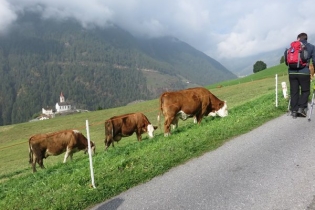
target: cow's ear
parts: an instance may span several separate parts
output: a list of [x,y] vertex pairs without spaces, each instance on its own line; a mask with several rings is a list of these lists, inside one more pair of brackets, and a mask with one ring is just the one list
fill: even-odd
[[155,131],[158,127],[159,126],[153,126],[154,128]]

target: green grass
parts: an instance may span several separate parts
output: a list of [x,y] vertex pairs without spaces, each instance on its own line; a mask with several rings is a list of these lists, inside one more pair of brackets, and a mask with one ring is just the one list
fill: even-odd
[[[184,163],[190,159],[216,149],[234,137],[246,133],[270,120],[286,113],[287,105],[287,100],[282,98],[281,85],[279,85],[279,105],[275,108],[275,74],[279,74],[279,84],[283,81],[287,81],[287,76],[284,64],[268,69],[245,78],[220,83],[221,88],[216,88],[218,84],[209,86],[210,91],[223,100],[227,100],[229,111],[229,116],[225,118],[211,117],[205,117],[200,125],[193,124],[193,119],[179,122],[179,128],[173,131],[170,137],[164,137],[162,129],[157,129],[155,138],[149,139],[145,133],[142,142],[137,142],[135,135],[123,139],[105,152],[103,123],[106,119],[112,116],[126,113],[140,111],[144,113],[154,125],[158,125],[157,119],[158,109],[158,100],[152,100],[128,106],[62,117],[44,121],[18,124],[0,127],[0,209],[85,209],[120,193],[132,187],[145,182],[158,175],[165,173],[171,168]],[[50,132],[65,129],[77,129],[85,133],[85,119],[89,120],[91,140],[95,141],[97,146],[96,155],[93,156],[93,161],[96,189],[92,188],[91,185],[88,156],[83,154],[83,152],[75,153],[72,162],[62,163],[63,155],[48,158],[43,161],[47,169],[38,169],[38,173],[32,173],[31,167],[28,163],[28,138],[35,133]]]

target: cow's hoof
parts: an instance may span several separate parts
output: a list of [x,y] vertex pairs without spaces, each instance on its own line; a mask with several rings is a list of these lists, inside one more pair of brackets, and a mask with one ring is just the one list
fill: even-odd
[[165,132],[164,137],[167,137],[171,135],[170,133],[166,133]]

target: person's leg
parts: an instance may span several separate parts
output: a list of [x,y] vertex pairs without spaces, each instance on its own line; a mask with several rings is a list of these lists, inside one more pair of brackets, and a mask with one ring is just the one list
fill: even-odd
[[306,117],[306,113],[308,105],[308,101],[310,93],[310,79],[309,75],[298,75],[300,85],[301,89],[301,94],[299,98],[298,105],[298,113],[299,113],[304,117]]
[[299,96],[299,81],[296,74],[289,74],[290,90],[290,95],[291,97],[290,101],[291,109],[292,112],[296,112],[297,111],[299,107],[298,108]]

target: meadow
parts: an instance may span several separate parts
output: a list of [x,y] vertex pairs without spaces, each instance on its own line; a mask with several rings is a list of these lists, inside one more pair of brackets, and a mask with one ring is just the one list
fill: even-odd
[[[120,193],[132,187],[148,181],[156,176],[161,175],[170,169],[186,162],[203,154],[214,150],[235,137],[250,131],[270,120],[287,113],[288,101],[282,97],[281,81],[289,82],[285,64],[281,64],[246,77],[211,85],[206,87],[221,100],[226,100],[229,108],[229,116],[224,118],[216,117],[205,117],[200,125],[194,124],[192,118],[185,121],[179,121],[179,128],[172,130],[172,136],[164,137],[163,128],[159,127],[156,131],[154,139],[149,139],[147,135],[143,134],[141,143],[137,141],[135,134],[120,141],[104,152],[104,121],[115,115],[134,112],[141,112],[145,114],[153,125],[158,125],[157,116],[159,112],[158,99],[138,103],[122,107],[58,117],[48,120],[10,125],[0,127],[0,209],[87,209]],[[28,140],[31,135],[68,129],[78,129],[86,136],[86,130],[85,125],[87,119],[89,123],[90,139],[96,143],[96,153],[93,157],[93,163],[96,189],[91,186],[91,180],[88,155],[78,152],[73,155],[73,160],[63,164],[62,162],[64,155],[47,157],[44,162],[46,169],[42,169],[37,166],[38,172],[32,173],[31,166],[28,162]],[[275,106],[275,77],[278,73],[278,107]],[[163,126],[164,117],[161,122]]]

